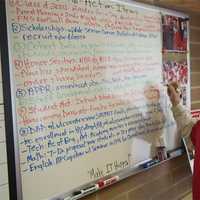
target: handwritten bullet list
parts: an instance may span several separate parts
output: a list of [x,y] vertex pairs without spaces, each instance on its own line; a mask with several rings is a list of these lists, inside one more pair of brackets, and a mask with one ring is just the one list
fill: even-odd
[[[135,137],[159,131],[163,128],[164,121],[162,117],[155,122],[148,116],[152,115],[151,109],[160,109],[160,103],[146,102],[144,91],[144,87],[147,82],[153,82],[161,77],[160,68],[161,64],[160,57],[161,49],[160,42],[161,35],[160,24],[161,16],[157,13],[153,13],[119,4],[105,1],[77,1],[73,0],[65,2],[61,1],[20,1],[8,0],[9,12],[9,28],[11,40],[12,65],[15,78],[15,90],[17,121],[17,132],[19,139],[20,158],[22,174],[42,173],[64,163],[69,165],[73,162],[101,151],[108,150],[114,146],[127,143]],[[112,172],[128,167],[128,161],[114,161],[113,170],[106,170]],[[88,179],[96,179],[91,170],[86,175]]]

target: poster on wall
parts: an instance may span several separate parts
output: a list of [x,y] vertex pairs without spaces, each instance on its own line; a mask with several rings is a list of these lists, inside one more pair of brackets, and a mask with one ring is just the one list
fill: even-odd
[[163,31],[163,49],[164,51],[177,52],[186,52],[187,50],[187,40],[188,36],[187,23],[187,19],[169,15],[165,15],[162,17]]
[[176,81],[179,82],[179,83],[181,87],[181,97],[183,105],[188,105],[188,101],[190,101],[189,92],[189,71],[187,59],[187,54],[179,53],[164,53],[163,56],[163,80],[165,84]]
[[182,104],[190,108],[190,74],[188,58],[188,22],[187,24],[188,19],[170,15],[164,15],[162,16],[163,42],[163,82],[166,84],[176,81],[180,84]]

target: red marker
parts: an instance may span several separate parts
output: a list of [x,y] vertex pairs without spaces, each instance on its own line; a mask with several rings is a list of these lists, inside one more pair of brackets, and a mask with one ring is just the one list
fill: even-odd
[[119,180],[119,176],[114,176],[110,178],[105,180],[101,180],[97,183],[100,189],[101,188],[102,188],[110,185],[118,181]]

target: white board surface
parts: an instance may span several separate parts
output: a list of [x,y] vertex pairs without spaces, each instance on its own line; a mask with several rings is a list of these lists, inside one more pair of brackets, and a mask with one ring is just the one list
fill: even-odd
[[23,200],[47,199],[62,194],[85,184],[121,170],[125,170],[144,160],[154,156],[155,146],[164,143],[168,149],[174,149],[178,144],[178,137],[175,133],[169,137],[166,133],[176,131],[166,97],[166,92],[162,85],[162,45],[161,16],[159,11],[148,9],[117,1],[94,1],[90,3],[82,1],[57,0],[40,1],[33,0],[29,1],[6,1],[8,31],[13,97],[16,115],[15,133],[19,149],[20,174]]

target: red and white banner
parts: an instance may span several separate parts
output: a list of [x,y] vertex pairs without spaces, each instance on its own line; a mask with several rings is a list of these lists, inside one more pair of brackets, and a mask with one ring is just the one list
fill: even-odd
[[193,118],[195,118],[200,119],[200,109],[194,109],[196,110],[191,110],[191,114]]

